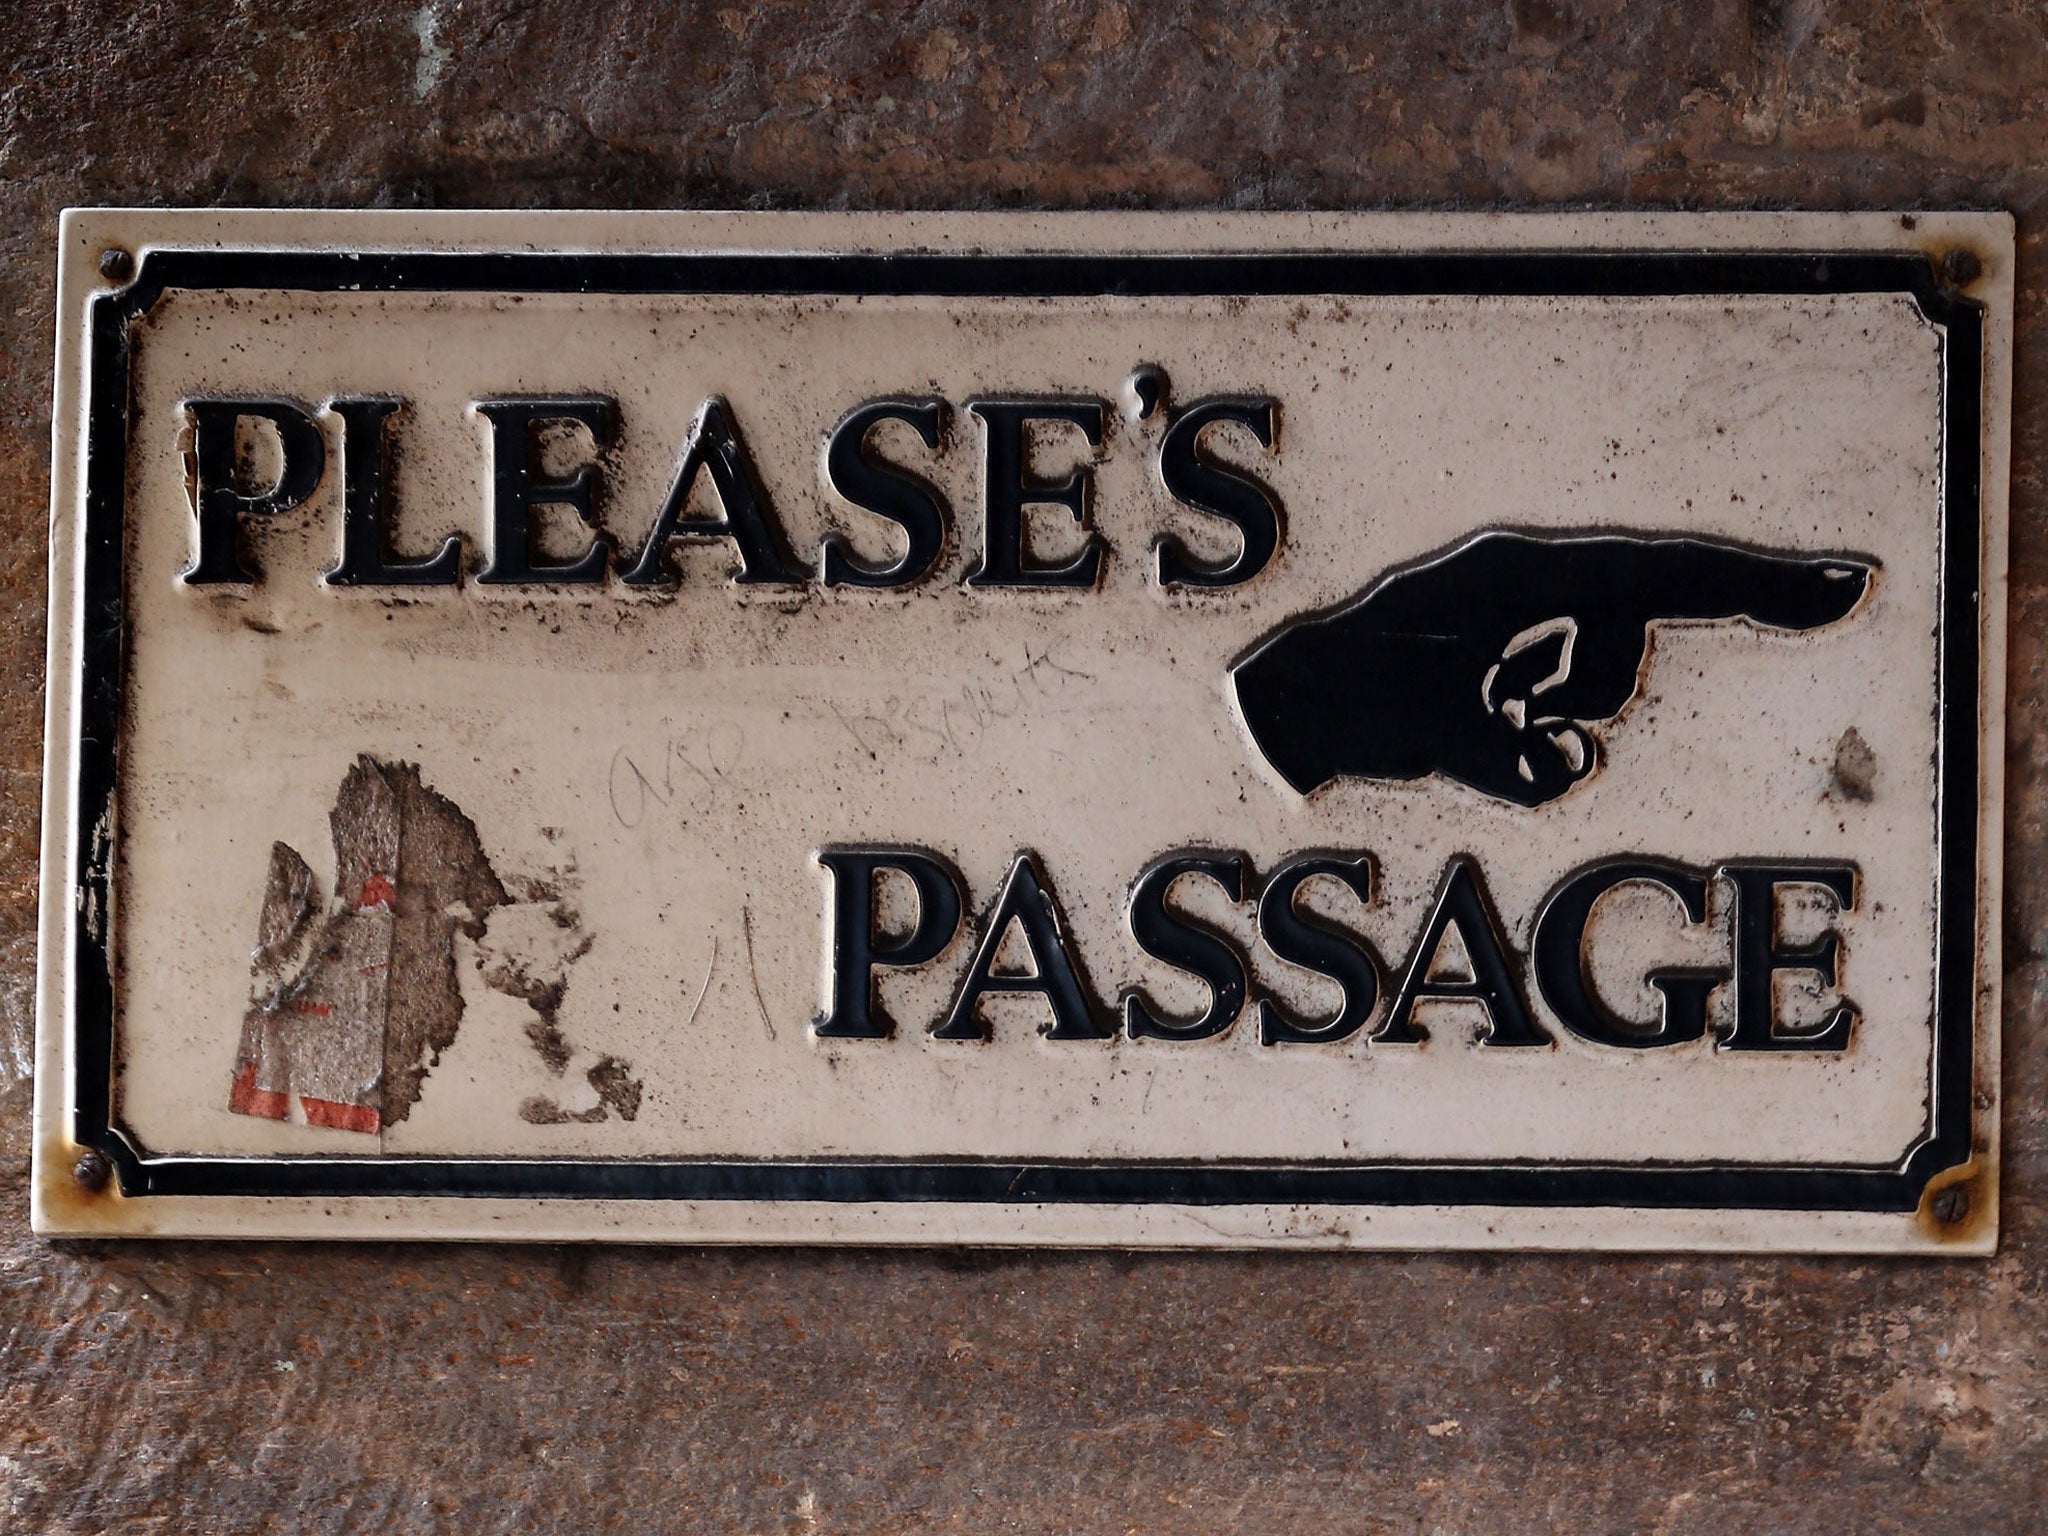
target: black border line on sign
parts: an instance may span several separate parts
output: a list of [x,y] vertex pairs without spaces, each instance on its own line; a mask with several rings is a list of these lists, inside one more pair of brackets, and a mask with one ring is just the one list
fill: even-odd
[[[1929,1178],[1969,1160],[1976,998],[1983,310],[1939,284],[1926,257],[1908,252],[1550,252],[1190,254],[761,254],[639,255],[425,252],[346,253],[162,248],[145,253],[133,284],[91,300],[74,831],[78,867],[69,922],[74,1140],[107,1156],[124,1195],[273,1197],[432,1196],[862,1202],[1445,1205],[1900,1212],[1915,1210]],[[699,293],[977,297],[1229,296],[1602,296],[1908,294],[1942,331],[1942,497],[1939,660],[1937,971],[1929,1114],[1920,1137],[1899,1162],[1878,1166],[1667,1163],[856,1160],[605,1160],[386,1156],[176,1156],[151,1154],[113,1119],[116,1011],[109,950],[124,652],[123,602],[131,327],[169,289],[410,292]]]

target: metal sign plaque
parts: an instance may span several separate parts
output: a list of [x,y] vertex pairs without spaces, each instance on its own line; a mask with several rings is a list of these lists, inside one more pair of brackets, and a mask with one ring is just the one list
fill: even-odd
[[2012,226],[2004,216],[1205,217],[221,214],[86,211],[65,219],[60,267],[34,1221],[45,1233],[1081,1244],[1644,1247],[1985,1252],[1995,1243],[2001,715]]

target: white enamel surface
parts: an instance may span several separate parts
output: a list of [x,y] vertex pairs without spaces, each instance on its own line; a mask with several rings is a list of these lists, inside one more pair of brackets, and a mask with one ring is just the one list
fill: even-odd
[[[116,923],[123,1123],[152,1152],[576,1156],[1116,1158],[1882,1164],[1899,1161],[1925,1125],[1933,981],[1936,559],[1940,532],[1939,331],[1900,295],[1677,299],[821,300],[175,293],[139,340],[128,557],[131,640]],[[1297,849],[1369,850],[1379,867],[1375,902],[1343,911],[1398,966],[1450,856],[1475,855],[1518,950],[1542,895],[1572,868],[1611,855],[1847,861],[1863,872],[1840,981],[1863,1019],[1845,1055],[1613,1050],[1574,1039],[1537,1007],[1555,1050],[1479,1049],[1465,1009],[1438,1007],[1429,1045],[1259,1046],[1251,1019],[1209,1042],[1047,1042],[1030,1008],[999,1008],[988,1044],[931,1041],[974,944],[973,924],[1021,848],[1040,855],[1102,1006],[1136,984],[1170,1011],[1198,1005],[1200,989],[1135,948],[1123,916],[1129,883],[1156,855],[1190,845],[1246,849],[1261,875]],[[829,497],[818,468],[824,434],[848,407],[879,394],[943,395],[957,420],[937,455],[904,434],[879,441],[946,492],[957,533],[935,576],[904,593],[732,587],[728,546],[692,548],[674,596],[536,589],[337,593],[318,584],[338,545],[339,479],[256,538],[263,583],[225,597],[178,584],[192,544],[176,403],[190,393],[399,394],[411,402],[394,493],[401,549],[418,554],[454,530],[487,544],[487,436],[467,403],[496,393],[609,394],[623,422],[598,515],[636,553],[698,405],[726,397],[803,566],[832,529],[880,556],[886,525]],[[1599,731],[1606,759],[1589,782],[1533,811],[1439,780],[1336,783],[1303,800],[1264,767],[1225,693],[1227,665],[1284,620],[1336,604],[1384,573],[1484,528],[1689,532],[1883,563],[1871,593],[1847,620],[1806,635],[1733,624],[1660,628],[1638,700]],[[534,1126],[516,1112],[528,1094],[569,1091],[525,1042],[528,1005],[486,988],[464,948],[465,1020],[408,1120],[377,1137],[230,1115],[225,1100],[269,846],[281,838],[331,878],[327,812],[345,769],[362,752],[408,761],[473,819],[499,875],[557,884],[595,942],[571,967],[559,1024],[578,1052],[624,1057],[647,1089],[635,1121]],[[1982,1039],[1994,1041],[2005,394],[2011,232],[2003,219],[1715,219],[803,220],[91,214],[67,224],[50,676],[66,679],[80,307],[98,242],[691,249],[919,244],[1031,249],[1706,246],[1912,248],[1947,237],[1987,250],[1986,709]],[[1911,1217],[1408,1210],[1141,1212],[1125,1208],[378,1202],[122,1201],[58,1210],[43,1191],[63,1169],[59,968],[45,959],[38,1187],[43,1228],[839,1240],[1877,1248],[1925,1243]],[[981,433],[960,405],[977,394],[1098,395],[1118,409],[1096,454],[1062,432],[1037,447],[1044,472],[1090,462],[1108,563],[1096,592],[963,590],[980,548]],[[1227,429],[1210,442],[1275,489],[1288,511],[1281,556],[1245,588],[1165,595],[1153,579],[1151,543],[1170,531],[1215,554],[1214,522],[1173,505],[1152,466],[1160,429],[1119,410],[1136,364],[1162,365],[1176,402],[1257,391],[1282,401],[1277,453]],[[820,1042],[827,887],[812,852],[837,843],[912,843],[945,853],[966,877],[970,925],[936,963],[883,984],[896,1039]],[[1725,961],[1725,909],[1688,941],[1669,902],[1637,893],[1602,908],[1596,976],[1623,1012],[1648,1014],[1647,967]],[[1831,780],[1837,743],[1852,727],[1875,753],[1875,795],[1851,800]],[[1334,995],[1254,950],[1254,987],[1318,1008]],[[56,797],[44,889],[65,890],[68,832]],[[1248,942],[1250,908],[1193,902]],[[71,703],[52,686],[55,787]],[[1979,1046],[1979,1089],[1996,1097],[1996,1051]]]

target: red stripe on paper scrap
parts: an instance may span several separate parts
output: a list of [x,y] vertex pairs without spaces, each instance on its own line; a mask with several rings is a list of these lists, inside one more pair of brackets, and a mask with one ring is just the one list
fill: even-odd
[[301,1095],[300,1100],[308,1124],[365,1133],[375,1133],[380,1129],[381,1118],[379,1108]]
[[279,1120],[286,1119],[288,1112],[288,1102],[285,1093],[257,1088],[255,1083],[256,1065],[253,1061],[244,1064],[237,1070],[232,1081],[229,1105],[231,1112]]

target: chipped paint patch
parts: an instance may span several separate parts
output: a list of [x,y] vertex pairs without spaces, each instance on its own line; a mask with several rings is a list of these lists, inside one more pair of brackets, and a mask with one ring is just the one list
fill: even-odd
[[453,53],[439,41],[439,18],[435,6],[431,3],[422,6],[412,14],[409,25],[418,47],[412,83],[413,96],[416,101],[422,100],[439,84]]
[[638,1114],[644,1087],[621,1057],[587,1052],[570,1040],[561,1027],[560,1014],[572,967],[593,949],[594,937],[585,931],[578,908],[551,886],[540,886],[529,900],[509,903],[493,912],[477,948],[476,968],[491,990],[525,1002],[531,1011],[524,1023],[524,1037],[547,1070],[572,1086],[558,1093],[529,1095],[519,1104],[519,1117],[529,1125],[596,1124],[613,1116],[631,1122]]

